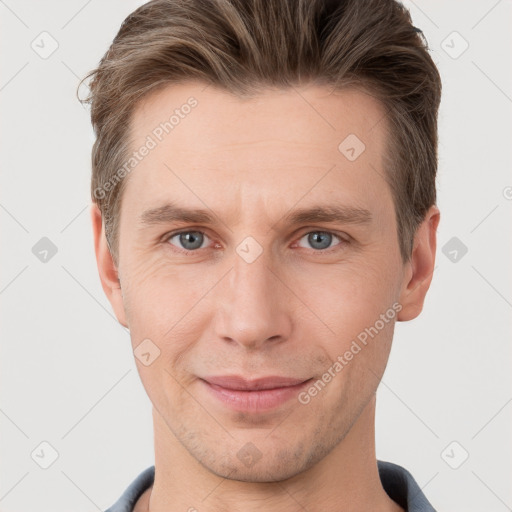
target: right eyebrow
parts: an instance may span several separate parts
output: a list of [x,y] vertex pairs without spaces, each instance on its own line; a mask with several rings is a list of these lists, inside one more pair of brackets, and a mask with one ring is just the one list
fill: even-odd
[[167,203],[161,206],[144,211],[139,218],[142,225],[149,226],[168,223],[177,222],[206,223],[212,223],[215,221],[215,217],[209,210],[199,209],[192,209],[179,206],[173,203]]

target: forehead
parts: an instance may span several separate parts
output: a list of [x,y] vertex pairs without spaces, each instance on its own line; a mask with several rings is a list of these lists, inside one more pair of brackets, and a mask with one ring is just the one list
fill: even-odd
[[164,201],[177,190],[199,205],[199,200],[221,192],[239,201],[238,208],[256,192],[277,199],[285,193],[295,200],[308,189],[312,199],[315,194],[330,195],[341,201],[346,196],[366,195],[369,202],[377,197],[385,183],[383,178],[382,159],[387,135],[384,109],[378,100],[363,91],[352,89],[333,92],[324,86],[265,90],[251,98],[241,98],[222,90],[198,82],[169,86],[145,98],[135,109],[131,124],[131,150],[144,154],[128,177],[127,192],[140,208]]
[[366,143],[378,144],[383,127],[384,108],[378,100],[362,90],[353,88],[335,91],[325,86],[311,86],[264,90],[250,98],[243,98],[213,86],[193,82],[171,85],[144,98],[135,108],[131,126],[134,142],[142,141],[149,133],[155,138],[164,138],[171,133],[176,145],[182,144],[185,139],[199,151],[215,149],[227,144],[261,143],[277,139],[283,142],[304,142],[303,137],[307,133],[312,144],[324,141],[325,145],[339,142],[343,135],[356,134]]

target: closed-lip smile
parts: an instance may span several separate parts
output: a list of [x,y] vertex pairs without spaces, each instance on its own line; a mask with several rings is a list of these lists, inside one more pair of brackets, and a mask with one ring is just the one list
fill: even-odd
[[248,379],[242,376],[232,375],[230,376],[212,376],[201,378],[208,391],[222,403],[237,411],[254,412],[261,412],[275,408],[283,404],[295,396],[311,379],[296,378],[279,376],[270,376]]

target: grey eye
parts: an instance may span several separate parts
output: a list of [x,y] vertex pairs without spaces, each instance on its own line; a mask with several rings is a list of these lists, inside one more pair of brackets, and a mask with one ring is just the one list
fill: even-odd
[[303,236],[301,239],[307,238],[307,243],[315,249],[322,250],[329,248],[334,238],[341,240],[338,236],[328,232],[318,231],[313,231]]
[[177,248],[183,248],[183,249],[192,251],[201,248],[202,245],[206,237],[203,232],[197,231],[184,231],[171,236],[168,240],[171,244],[173,239],[178,238],[179,243],[182,246]]

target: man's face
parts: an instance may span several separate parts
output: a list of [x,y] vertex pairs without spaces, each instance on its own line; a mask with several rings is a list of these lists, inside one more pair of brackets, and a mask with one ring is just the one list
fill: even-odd
[[[392,195],[385,180],[382,157],[386,144],[384,109],[374,98],[355,90],[330,94],[327,88],[315,87],[266,92],[251,100],[243,100],[205,85],[186,84],[168,87],[139,104],[133,119],[133,150],[142,146],[150,135],[158,143],[128,176],[122,202],[119,237],[119,272],[124,308],[117,316],[129,326],[134,350],[144,341],[144,356],[136,364],[157,416],[190,454],[216,475],[242,480],[271,481],[293,476],[322,460],[345,436],[373,396],[387,361],[406,267],[401,261]],[[240,376],[250,380],[274,375],[308,382],[279,401],[275,392],[224,392],[204,380],[222,376]],[[159,142],[155,129],[192,96],[198,101]],[[177,208],[206,210],[212,220],[172,220],[170,204]],[[292,217],[302,210],[337,208],[341,215],[335,219]]]

